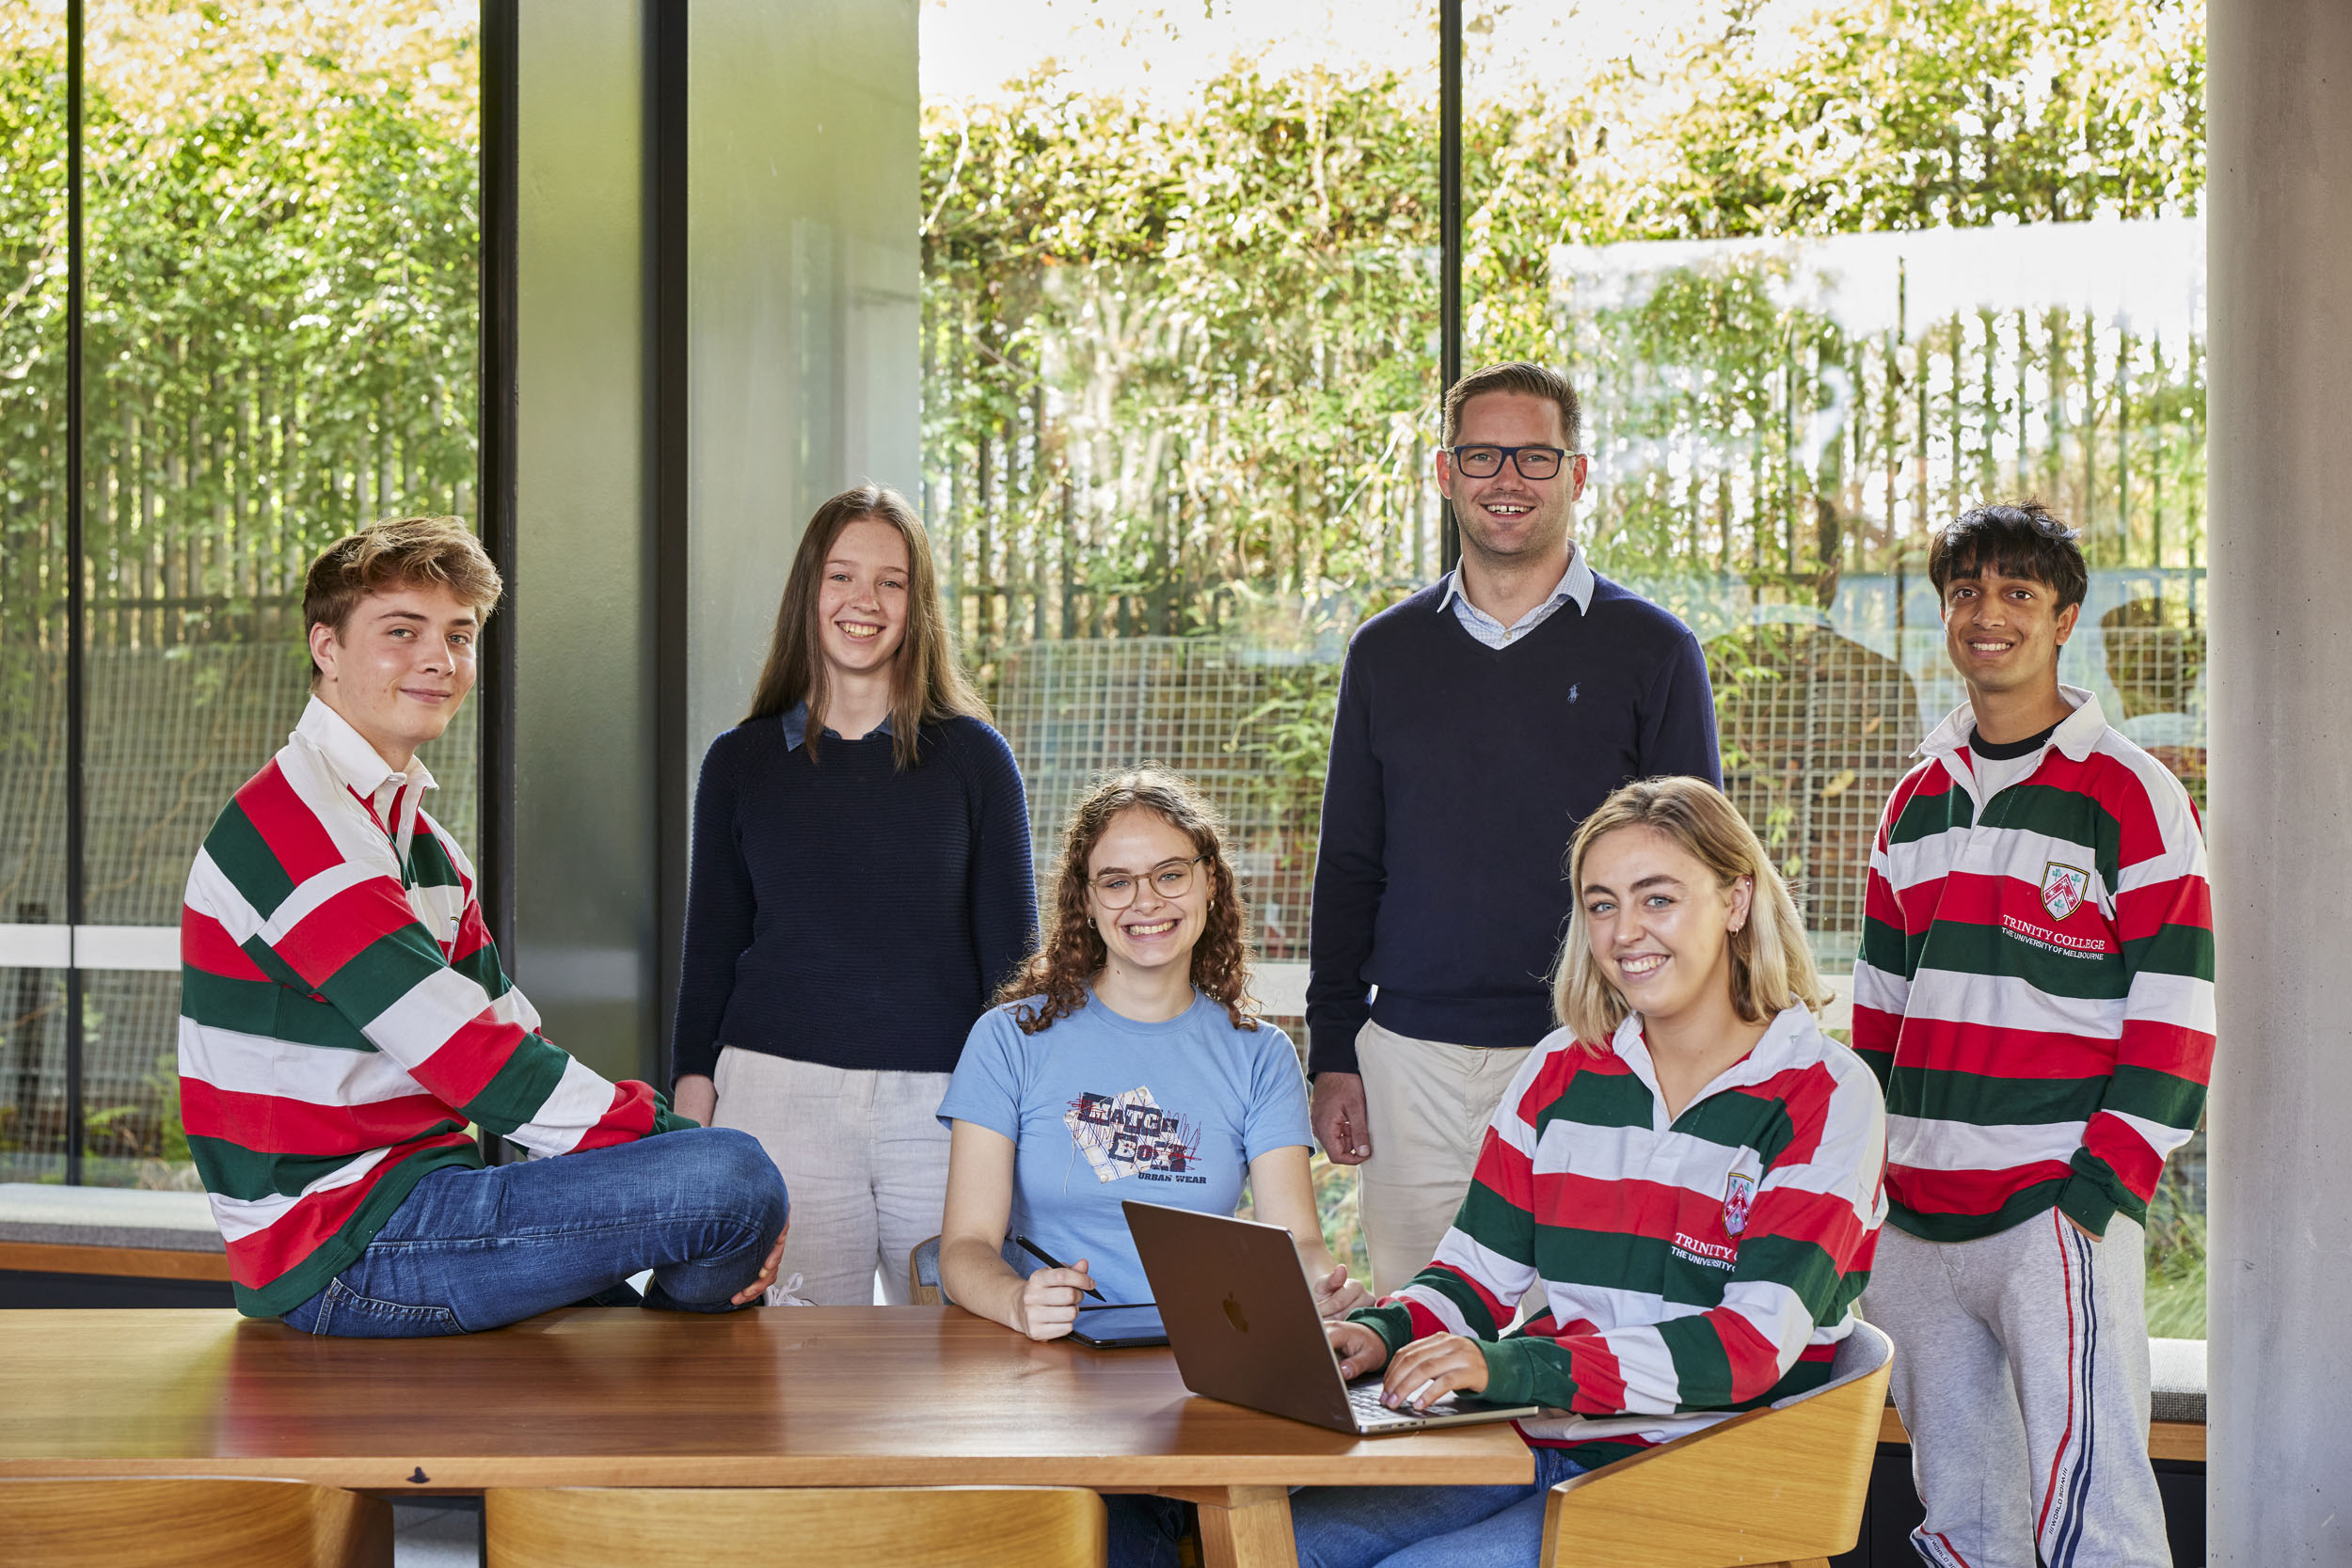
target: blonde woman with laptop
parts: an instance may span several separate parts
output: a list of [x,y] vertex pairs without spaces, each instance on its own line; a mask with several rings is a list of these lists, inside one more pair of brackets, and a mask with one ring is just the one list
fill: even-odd
[[1472,1184],[1435,1259],[1403,1291],[1327,1328],[1347,1377],[1385,1370],[1383,1402],[1420,1409],[1454,1389],[1549,1409],[1518,1425],[1537,1462],[1526,1487],[1311,1488],[1292,1501],[1302,1568],[1535,1568],[1548,1488],[1564,1479],[1825,1381],[1868,1271],[1883,1210],[1884,1114],[1877,1082],[1857,1056],[1821,1033],[1814,1011],[1826,1001],[1793,899],[1751,829],[1713,785],[1674,777],[1623,786],[1583,822],[1571,850],[1572,916],[1553,981],[1556,1028],[1519,1069],[1486,1132]]

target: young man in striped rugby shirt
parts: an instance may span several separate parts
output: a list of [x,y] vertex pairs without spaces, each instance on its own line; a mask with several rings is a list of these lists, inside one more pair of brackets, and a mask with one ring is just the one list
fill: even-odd
[[[435,783],[414,753],[447,729],[475,680],[478,632],[502,589],[496,568],[457,518],[381,522],[334,544],[309,571],[304,600],[314,693],[288,743],[226,806],[200,847],[184,895],[180,1066],[184,1128],[226,1241],[239,1308],[322,1334],[409,1338],[485,1329],[612,1291],[640,1269],[655,1270],[649,1306],[716,1312],[759,1299],[778,1269],[787,1201],[774,1164],[748,1134],[695,1128],[642,1082],[609,1083],[539,1035],[537,1014],[502,974],[462,849],[420,806]],[[485,1170],[470,1123],[515,1140],[544,1159]]]
[[2107,724],[2091,692],[2058,684],[2058,652],[2074,627],[2088,582],[2077,536],[2037,502],[1972,510],[1938,535],[1929,556],[1952,658],[1970,698],[1934,731],[1886,807],[1874,847],[1855,991],[1853,1044],[1887,1088],[1891,1212],[1863,1309],[1898,1341],[1893,1395],[1909,1430],[1926,1520],[1913,1540],[1926,1561],[1955,1568],[2059,1568],[2169,1563],[2160,1502],[2148,1457],[2149,1357],[2143,1306],[2143,1219],[2164,1161],[2198,1126],[2214,1044],[2213,949],[2202,832],[2184,789],[2162,766]]

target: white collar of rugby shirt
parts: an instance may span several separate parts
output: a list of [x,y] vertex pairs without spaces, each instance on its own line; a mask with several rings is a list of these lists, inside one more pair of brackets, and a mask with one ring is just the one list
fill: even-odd
[[[1815,1040],[1820,1027],[1809,1009],[1800,1003],[1776,1014],[1753,1050],[1701,1088],[1683,1107],[1683,1115],[1702,1101],[1725,1090],[1761,1083],[1820,1053]],[[1622,1021],[1612,1039],[1612,1047],[1653,1093],[1655,1115],[1663,1117],[1663,1097],[1657,1081],[1655,1067],[1644,1036],[1642,1015],[1636,1011]]]
[[[2074,711],[2056,727],[2049,743],[2076,763],[2091,755],[2107,725],[2095,694],[2087,689],[2060,684],[2058,690]],[[1949,759],[1969,743],[1976,725],[1972,705],[1964,702],[1943,720],[1913,754],[1929,758]]]
[[437,789],[438,785],[421,761],[413,759],[407,770],[395,770],[342,716],[315,695],[311,696],[291,738],[307,743],[326,761],[335,777],[373,808],[381,821],[396,794],[412,784],[400,798],[399,821],[386,822],[404,862],[406,858],[423,792]]

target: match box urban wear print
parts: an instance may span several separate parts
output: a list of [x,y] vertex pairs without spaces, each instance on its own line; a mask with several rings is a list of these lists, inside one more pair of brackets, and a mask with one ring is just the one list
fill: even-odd
[[[1527,1059],[1492,1118],[1461,1212],[1429,1265],[1403,1291],[1356,1315],[1395,1349],[1430,1334],[1454,1333],[1486,1339],[1487,1399],[1539,1403],[1573,1414],[1518,1423],[1530,1442],[1565,1449],[1577,1464],[1591,1467],[1824,1383],[1867,1276],[1884,1208],[1881,1183],[1885,1131],[1881,1097],[1867,1069],[1799,1006],[1778,1014],[1754,1051],[1668,1121],[1637,1014],[1597,1052],[1556,1030]],[[1539,1289],[1542,1309],[1508,1333],[1517,1302]]]
[[2186,794],[2163,766],[2108,726],[2090,692],[2062,688],[2075,711],[2058,726],[2030,774],[1985,800],[1979,798],[1966,743],[1974,720],[1963,706],[1922,745],[1924,758],[1890,798],[1873,848],[1861,955],[1855,966],[1853,1045],[1886,1085],[1892,1222],[1930,1241],[1960,1241],[1999,1232],[2055,1205],[2097,1235],[2117,1212],[2141,1222],[2165,1160],[2195,1132],[2203,1106],[2215,1037],[2211,905],[2201,829]]
[[471,867],[455,843],[418,804],[432,780],[420,765],[397,776],[342,718],[313,698],[285,748],[234,796],[208,834],[189,877],[182,922],[183,981],[179,1049],[183,1115],[193,1155],[225,1239],[237,1302],[248,1315],[276,1316],[308,1300],[354,1261],[420,1179],[438,1168],[482,1164],[471,1122],[547,1155],[599,1148],[692,1124],[672,1116],[648,1085],[609,1082],[538,1035],[537,1013],[505,977],[481,915]]

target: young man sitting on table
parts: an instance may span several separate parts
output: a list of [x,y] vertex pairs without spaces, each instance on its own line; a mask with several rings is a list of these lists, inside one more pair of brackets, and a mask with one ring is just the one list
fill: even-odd
[[1622,786],[1581,824],[1571,851],[1572,911],[1552,998],[1559,1027],[1521,1065],[1493,1117],[1466,1197],[1434,1260],[1400,1292],[1327,1328],[1346,1376],[1385,1370],[1385,1402],[1420,1409],[1454,1389],[1550,1409],[1518,1425],[1536,1460],[1530,1486],[1309,1488],[1292,1500],[1301,1568],[1534,1568],[1542,1553],[1547,1490],[1564,1479],[1825,1382],[1868,1273],[1882,1219],[1885,1117],[1878,1084],[1855,1053],[1823,1035],[1813,1010],[1826,1001],[1793,900],[1755,833],[1721,792],[1700,779],[1669,777]]
[[[476,679],[476,640],[502,585],[485,551],[457,518],[381,521],[331,546],[310,569],[304,597],[313,694],[288,742],[226,805],[199,851],[184,895],[179,1059],[184,1128],[225,1240],[239,1309],[322,1335],[416,1338],[488,1329],[589,1298],[632,1297],[623,1282],[650,1267],[649,1307],[715,1313],[757,1301],[775,1279],[788,1212],[782,1178],[754,1138],[685,1122],[644,1083],[610,1083],[540,1036],[536,1012],[504,974],[483,921],[471,866],[454,840],[421,808],[435,783],[415,753],[447,729]],[[485,1169],[470,1123],[553,1158]]]

